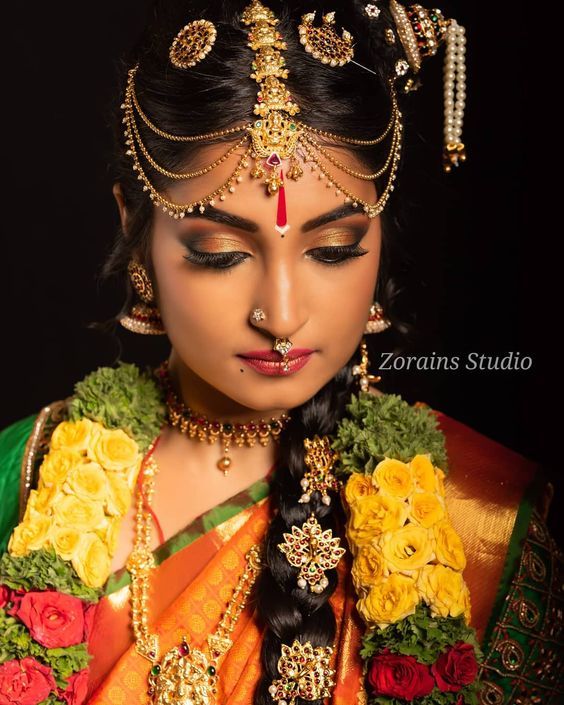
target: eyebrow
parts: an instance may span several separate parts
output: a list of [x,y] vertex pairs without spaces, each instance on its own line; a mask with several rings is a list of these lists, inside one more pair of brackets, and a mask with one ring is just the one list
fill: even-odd
[[[250,232],[255,232],[259,230],[259,225],[255,222],[247,218],[224,211],[208,205],[202,214],[197,210],[186,214],[185,218],[203,218],[224,225],[233,227]],[[352,203],[345,203],[326,213],[320,215],[303,223],[300,229],[302,233],[306,233],[325,224],[335,221],[353,214],[364,213],[357,207],[353,207]]]

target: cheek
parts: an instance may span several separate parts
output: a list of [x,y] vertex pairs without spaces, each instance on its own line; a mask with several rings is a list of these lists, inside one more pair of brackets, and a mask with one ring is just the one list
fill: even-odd
[[349,261],[341,268],[336,267],[334,274],[321,277],[315,289],[315,295],[318,309],[325,318],[326,325],[338,335],[360,336],[369,314],[369,310],[374,298],[379,266],[380,256],[379,242],[373,245],[362,245],[370,251],[361,257]]
[[195,272],[183,257],[183,251],[177,247],[153,246],[153,264],[157,281],[158,303],[161,316],[173,345],[196,347],[205,346],[211,351],[232,338],[230,334],[236,327],[238,318],[232,314],[238,310],[237,297],[243,293],[234,289],[230,276],[207,271]]

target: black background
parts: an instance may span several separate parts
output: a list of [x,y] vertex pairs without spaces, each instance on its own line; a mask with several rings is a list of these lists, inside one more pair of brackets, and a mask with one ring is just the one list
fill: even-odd
[[[547,252],[533,216],[532,188],[539,174],[532,166],[533,150],[537,150],[525,115],[532,99],[533,73],[529,66],[527,23],[520,12],[498,5],[458,2],[439,3],[446,17],[453,16],[467,29],[467,104],[463,135],[469,161],[450,175],[443,174],[440,159],[442,132],[442,56],[425,62],[422,87],[412,98],[406,130],[406,161],[394,198],[401,198],[408,225],[407,243],[410,255],[403,306],[415,318],[420,332],[409,353],[421,355],[434,352],[464,357],[469,352],[502,356],[512,351],[534,359],[531,371],[383,372],[386,391],[397,391],[410,401],[421,400],[550,468],[555,457],[556,412],[547,412],[554,372],[540,349],[547,330],[544,265]],[[2,339],[5,379],[0,428],[38,410],[45,404],[70,394],[74,383],[98,366],[113,363],[118,350],[115,342],[87,329],[88,322],[108,318],[117,310],[122,294],[117,285],[99,287],[95,278],[111,243],[118,220],[108,169],[110,142],[108,106],[116,92],[115,61],[144,25],[146,1],[99,2],[92,5],[52,3],[35,5],[31,14],[24,4],[14,7],[4,35],[4,170],[9,182],[4,191],[3,276],[4,323]],[[166,342],[121,331],[122,359],[139,363],[160,361],[166,354]]]

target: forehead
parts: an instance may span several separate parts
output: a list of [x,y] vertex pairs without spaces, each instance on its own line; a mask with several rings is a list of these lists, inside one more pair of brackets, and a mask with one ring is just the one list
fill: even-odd
[[[176,171],[192,173],[205,172],[192,178],[175,181],[166,191],[173,203],[188,204],[216,193],[214,207],[206,206],[208,212],[224,210],[244,220],[254,224],[270,228],[276,219],[279,197],[277,193],[270,195],[264,182],[266,177],[252,178],[251,173],[256,163],[250,155],[246,157],[248,166],[240,170],[239,181],[231,180],[233,192],[229,192],[228,186],[233,173],[246,151],[247,144],[240,145],[226,159],[221,160],[237,142],[228,142],[219,144],[204,144],[196,149],[189,161]],[[343,212],[342,217],[357,213],[367,219],[361,205],[354,209],[345,204],[345,193],[337,193],[340,185],[362,200],[372,203],[376,200],[376,188],[373,182],[359,179],[333,166],[329,160],[320,156],[320,160],[331,176],[320,176],[322,172],[318,166],[304,160],[305,153],[298,148],[295,161],[303,172],[297,180],[286,177],[286,171],[291,165],[291,160],[283,160],[280,168],[283,173],[287,219],[293,226],[306,227],[319,215],[340,208]],[[368,171],[351,150],[331,146],[323,148],[332,156],[351,170],[363,172]],[[223,190],[226,195],[225,200],[220,200],[219,193]],[[199,215],[197,207],[192,216]],[[256,162],[264,165],[265,159]],[[331,178],[335,179],[330,187],[329,182]],[[270,167],[264,167],[267,173]]]

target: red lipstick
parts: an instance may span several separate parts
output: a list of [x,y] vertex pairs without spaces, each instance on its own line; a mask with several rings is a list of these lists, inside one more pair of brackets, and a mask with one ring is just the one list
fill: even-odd
[[290,351],[287,355],[287,369],[284,369],[282,356],[278,352],[270,350],[253,351],[238,356],[250,367],[261,374],[269,376],[287,376],[292,374],[305,366],[310,359],[314,350],[297,348]]

